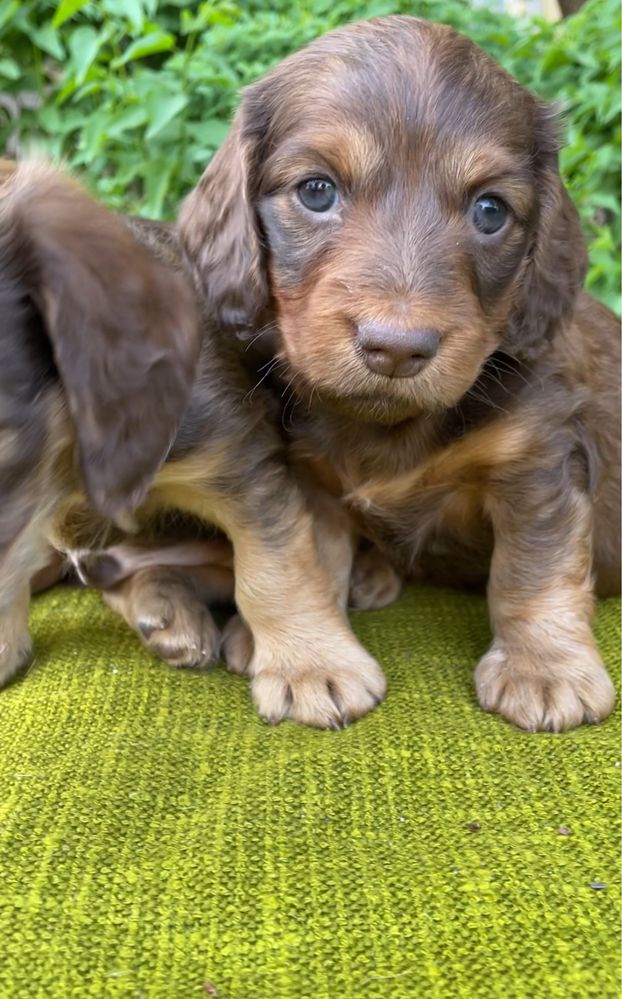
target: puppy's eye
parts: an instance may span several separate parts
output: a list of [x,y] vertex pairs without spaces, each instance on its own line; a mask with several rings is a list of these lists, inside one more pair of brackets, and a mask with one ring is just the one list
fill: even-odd
[[306,208],[314,212],[327,212],[334,204],[337,197],[337,192],[335,184],[327,178],[318,177],[309,179],[298,185],[297,191],[299,199]]
[[482,234],[491,235],[499,231],[505,223],[508,215],[508,209],[504,202],[500,199],[491,195],[483,195],[476,200],[473,207],[472,219],[475,226]]

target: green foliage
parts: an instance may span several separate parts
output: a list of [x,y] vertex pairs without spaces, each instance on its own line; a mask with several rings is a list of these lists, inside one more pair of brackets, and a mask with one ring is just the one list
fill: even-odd
[[294,5],[284,0],[221,0],[188,4],[180,0],[29,0],[0,0],[0,144],[10,152],[40,148],[76,167],[111,206],[151,216],[170,216],[224,137],[240,88],[314,36],[350,20],[388,13],[409,13],[448,23],[469,35],[525,84],[545,98],[557,100],[568,114],[567,145],[561,157],[567,184],[580,211],[591,246],[588,287],[614,308],[620,307],[620,167],[620,15],[617,0],[590,0],[576,16],[555,26],[539,20],[516,19],[465,0],[304,0]]

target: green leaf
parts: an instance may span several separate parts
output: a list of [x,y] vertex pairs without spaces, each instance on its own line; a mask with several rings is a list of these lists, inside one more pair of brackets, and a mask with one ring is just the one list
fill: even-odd
[[57,93],[55,97],[55,104],[59,106],[63,104],[71,95],[75,94],[78,85],[77,81],[74,77],[70,76],[66,83]]
[[51,25],[52,24],[48,24],[41,28],[31,31],[31,40],[36,46],[59,61],[62,61],[65,57],[65,52],[60,40]]
[[145,195],[144,214],[149,217],[160,218],[164,201],[168,189],[173,168],[173,163],[169,160],[157,159],[149,162],[144,175],[145,189]]
[[49,106],[41,109],[38,115],[38,120],[41,126],[48,131],[57,133],[63,136],[71,132],[84,127],[85,123],[85,116],[78,110],[62,111],[58,108],[54,106]]
[[16,80],[20,78],[22,74],[20,68],[14,60],[8,58],[0,59],[0,77],[10,80]]
[[143,3],[139,0],[104,0],[103,6],[106,11],[114,17],[125,16],[134,28],[141,31],[144,21]]
[[97,32],[91,26],[81,26],[73,31],[69,39],[68,46],[70,51],[77,84],[83,83],[90,67],[97,56],[100,47],[103,41],[102,34]]
[[76,91],[74,96],[75,98],[75,102],[79,102],[84,97],[93,94],[100,93],[104,88],[104,82],[100,79],[94,79],[87,82]]
[[221,25],[228,26],[234,24],[239,17],[239,10],[235,5],[224,3],[217,7],[211,2],[202,2],[195,13],[188,9],[182,9],[180,17],[180,31],[182,35],[201,31],[212,25]]
[[79,142],[80,160],[83,163],[87,163],[93,159],[105,141],[104,122],[103,117],[95,113],[87,121],[81,133]]
[[187,106],[189,99],[185,94],[168,94],[155,92],[148,102],[148,114],[150,123],[145,136],[147,140],[151,139],[155,136],[181,111]]
[[0,4],[0,30],[2,30],[7,23],[11,20],[13,16],[18,10],[20,6],[19,0],[3,0]]
[[120,137],[123,133],[139,126],[145,123],[147,119],[147,111],[145,107],[137,106],[124,109],[120,112],[109,117],[105,126],[105,131],[108,136],[114,138]]
[[221,145],[229,131],[230,127],[229,122],[214,118],[209,119],[204,119],[197,123],[193,124],[192,131],[195,138],[213,149]]
[[56,29],[62,25],[87,4],[88,0],[61,0],[53,18],[51,23],[53,28]]
[[111,65],[114,69],[131,61],[161,52],[168,51],[174,47],[175,39],[172,34],[155,30],[132,43],[125,51],[122,57],[113,61]]

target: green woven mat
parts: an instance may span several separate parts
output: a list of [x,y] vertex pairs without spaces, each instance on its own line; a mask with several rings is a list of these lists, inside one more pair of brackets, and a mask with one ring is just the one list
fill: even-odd
[[[341,999],[347,997],[618,997],[618,870],[619,762],[617,721],[559,736],[523,734],[477,708],[472,690],[472,665],[488,643],[485,604],[480,598],[418,588],[385,612],[357,615],[356,630],[385,667],[391,684],[388,700],[379,710],[342,733],[312,731],[287,723],[271,729],[253,714],[246,682],[218,668],[205,676],[173,671],[149,657],[93,593],[59,590],[35,600],[32,618],[38,658],[27,676],[0,694],[0,991],[2,999],[117,997],[176,999],[216,995],[226,999]],[[609,666],[619,672],[618,601],[608,601],[600,606],[596,632]]]

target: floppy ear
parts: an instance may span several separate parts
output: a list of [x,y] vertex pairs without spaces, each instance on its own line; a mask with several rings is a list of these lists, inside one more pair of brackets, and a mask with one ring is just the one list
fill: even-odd
[[536,113],[537,177],[536,181],[539,200],[539,214],[530,252],[509,324],[507,337],[504,345],[508,352],[523,360],[532,360],[545,349],[560,324],[572,315],[578,293],[582,287],[587,267],[587,254],[578,214],[562,182],[558,166],[559,130],[559,117],[556,110],[547,106],[538,106]]
[[207,167],[199,183],[183,204],[179,220],[180,234],[187,258],[208,312],[223,329],[242,334],[252,328],[254,321],[267,302],[268,292],[263,249],[254,204],[255,197],[254,180],[259,152],[259,139],[256,126],[252,129],[247,126],[247,98],[237,114],[228,136]]
[[2,202],[0,218],[4,232],[3,243],[11,253],[19,253],[20,283],[40,313],[75,428],[80,466],[86,490],[95,510],[126,528],[131,525],[131,513],[143,498],[173,442],[191,392],[200,343],[200,327],[193,293],[185,277],[157,263],[135,240],[122,221],[94,201],[70,179],[44,165],[20,164]]

